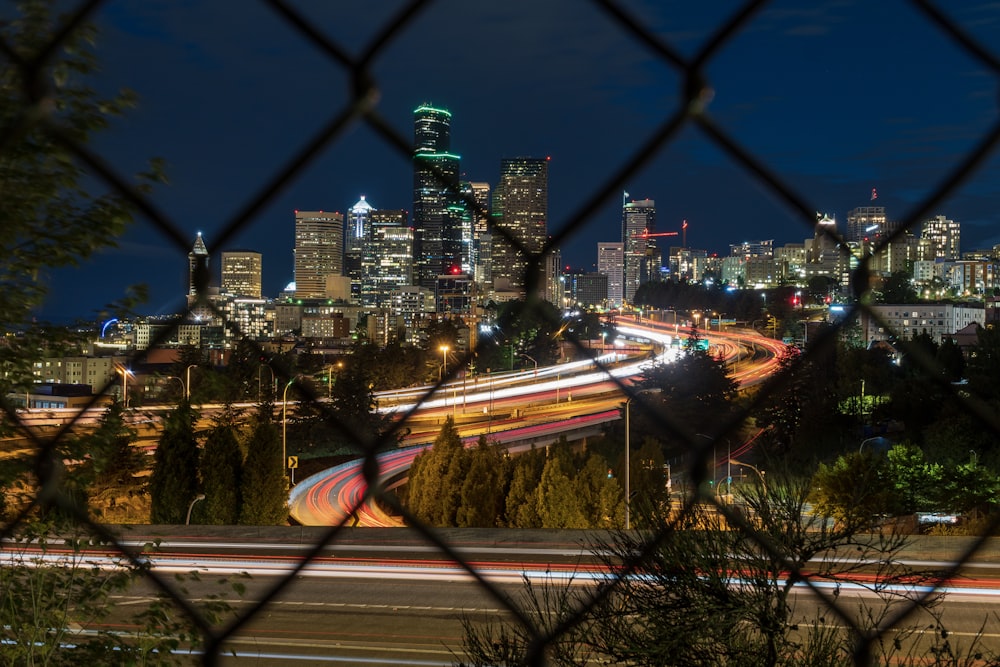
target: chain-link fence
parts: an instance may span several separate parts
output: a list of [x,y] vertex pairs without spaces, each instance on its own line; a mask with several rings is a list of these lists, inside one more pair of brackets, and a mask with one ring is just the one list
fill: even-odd
[[[615,199],[633,177],[689,127],[698,131],[773,196],[800,215],[802,234],[813,235],[816,209],[770,167],[715,121],[710,113],[711,83],[706,73],[714,58],[735,36],[751,27],[765,2],[747,2],[717,28],[699,51],[689,58],[612,0],[593,0],[611,26],[626,31],[684,80],[683,95],[676,107],[645,140],[638,143],[627,164],[573,208],[576,212],[549,241],[542,254],[534,256],[529,271],[536,275],[546,253],[567,244],[605,202]],[[412,144],[386,121],[379,111],[380,84],[373,72],[373,61],[412,25],[430,2],[416,1],[404,5],[356,57],[321,31],[292,5],[276,0],[267,3],[277,14],[349,75],[354,92],[314,136],[307,146],[281,169],[218,232],[212,243],[220,249],[255,219],[280,191],[322,151],[333,148],[351,130],[363,125],[406,159],[411,156]],[[56,102],[42,83],[48,57],[107,3],[95,0],[80,4],[51,43],[30,60],[23,59],[7,44],[0,44],[8,67],[19,68],[24,84],[23,110],[0,135],[0,152],[27,128],[42,126],[53,141],[68,149],[83,168],[131,203],[145,221],[171,240],[179,258],[189,254],[191,238],[88,146],[75,140],[73,132],[51,120],[50,111]],[[841,321],[810,343],[803,361],[832,349],[845,325],[863,312],[890,331],[892,327],[867,305],[870,263],[879,250],[920,225],[994,150],[1000,138],[1000,119],[989,128],[961,161],[912,210],[893,235],[882,240],[873,253],[860,258],[851,275],[855,304]],[[212,627],[171,583],[152,573],[147,576],[193,618],[206,637],[205,663],[213,663],[220,648],[281,593],[283,587],[327,545],[336,543],[345,525],[331,526],[297,570],[290,573],[235,624],[222,631]],[[712,456],[712,447],[734,434],[743,418],[790,387],[794,365],[770,378],[748,406],[712,439],[691,438],[682,425],[663,419],[658,426],[688,440],[690,473],[695,479]],[[931,3],[917,0],[912,5],[966,54],[998,77],[1000,61]],[[399,501],[381,485],[377,453],[399,433],[395,429],[376,442],[358,433],[358,453],[364,457],[362,472],[369,484],[364,501],[373,499],[395,508]],[[59,440],[70,430],[44,441],[29,431],[23,435],[32,439],[40,496],[49,501],[59,496],[55,461]],[[941,388],[954,395],[977,421],[993,433],[1000,433],[1000,422],[989,406],[945,381]],[[464,562],[462,555],[433,531],[408,515],[409,522],[456,562]],[[715,496],[702,489],[686,497],[680,515],[693,513],[698,504],[718,502]],[[932,375],[938,374],[936,362],[902,340],[906,352]],[[76,509],[76,519],[116,545],[117,536]],[[674,522],[648,536],[648,547],[673,539]],[[979,539],[955,557],[954,573],[982,546]],[[30,506],[2,531],[11,536],[31,512]],[[845,256],[853,252],[837,233],[825,232]],[[199,282],[200,305],[207,306],[207,274]],[[537,633],[539,648],[558,638],[541,631]],[[572,618],[550,631],[555,634],[566,631],[576,622]],[[622,397],[639,398],[632,388],[621,384]],[[511,614],[530,624],[522,610],[510,606]],[[517,245],[519,241],[504,230],[492,230]],[[857,652],[859,664],[868,659],[867,646]],[[471,566],[466,566],[484,586],[491,587]],[[505,606],[510,604],[498,590],[492,595]],[[774,548],[768,539],[758,542],[764,551]],[[794,571],[789,574],[808,582],[806,574]],[[903,619],[909,609],[899,609],[895,619]],[[753,532],[751,525],[743,524],[738,529]],[[404,419],[395,428],[406,428]],[[587,613],[582,609],[576,621]]]

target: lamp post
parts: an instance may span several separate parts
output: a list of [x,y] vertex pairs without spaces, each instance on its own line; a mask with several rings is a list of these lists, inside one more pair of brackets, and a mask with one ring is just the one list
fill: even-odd
[[197,367],[197,364],[192,364],[186,367],[186,373],[185,396],[185,399],[190,400],[190,391],[191,385],[190,372],[192,368]]
[[520,356],[529,360],[534,364],[534,377],[537,377],[538,373],[538,362],[532,357],[526,354],[522,353]]
[[486,370],[489,382],[489,397],[488,418],[487,435],[491,432],[493,405],[493,377],[491,373],[491,368],[487,368]]
[[764,495],[767,496],[767,488],[765,476],[765,472],[750,464],[739,461],[735,459],[730,459],[730,463],[749,468],[755,472],[760,480]]
[[343,362],[339,361],[335,364],[330,364],[328,368],[328,376],[327,380],[328,386],[328,399],[332,399],[333,368],[336,366],[338,370],[343,368]]
[[128,381],[128,376],[133,374],[131,371],[123,366],[116,365],[115,370],[122,375],[122,393],[124,408],[128,409],[129,405],[128,388],[127,379]]
[[626,400],[625,407],[625,514],[626,530],[630,530],[630,405],[634,397],[630,397]]
[[439,383],[443,378],[443,377],[447,372],[447,356],[449,349],[450,349],[448,345],[443,345],[438,348],[442,353],[442,357],[443,361],[440,373],[439,374]]
[[287,394],[289,389],[301,375],[296,375],[288,381],[283,391],[282,404],[282,464],[283,476],[287,476]]
[[188,508],[186,518],[185,525],[189,525],[193,508],[196,503],[200,501],[205,499],[206,496],[203,494],[198,494],[191,502]]

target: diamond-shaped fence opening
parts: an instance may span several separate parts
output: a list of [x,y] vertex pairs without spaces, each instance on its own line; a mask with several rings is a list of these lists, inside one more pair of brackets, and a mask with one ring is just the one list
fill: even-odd
[[[572,239],[601,204],[617,196],[629,181],[688,128],[699,133],[800,217],[804,233],[814,232],[816,208],[711,115],[712,87],[706,73],[713,60],[735,35],[751,28],[764,2],[748,2],[725,20],[693,57],[686,57],[612,0],[594,0],[612,28],[625,31],[685,81],[682,98],[650,134],[636,143],[624,165],[573,207],[574,212],[540,252],[534,252],[504,228],[491,230],[529,259],[525,285],[534,285],[548,254]],[[299,150],[223,224],[214,241],[220,248],[250,224],[289,182],[306,169],[320,153],[333,147],[350,130],[363,125],[407,161],[411,158],[412,145],[379,114],[380,85],[371,65],[430,3],[416,1],[403,6],[356,57],[334,41],[289,4],[272,0],[271,9],[350,76],[354,93]],[[61,123],[58,93],[48,88],[44,74],[54,52],[73,39],[103,3],[82,1],[45,44],[37,44],[30,56],[13,42],[0,42],[6,68],[15,73],[21,90],[21,108],[5,110],[0,136],[0,155],[14,153],[25,136],[41,136],[75,161],[92,178],[113,191],[160,232],[182,257],[188,253],[190,240],[176,223],[156,208],[143,189],[127,181],[84,142],[76,130]],[[372,500],[395,509],[431,543],[469,572],[526,629],[539,661],[545,650],[586,621],[587,605],[565,618],[536,627],[536,619],[497,590],[439,532],[411,516],[380,480],[383,470],[379,453],[393,446],[407,424],[404,418],[376,440],[352,424],[330,424],[353,437],[360,460],[358,472],[368,483],[338,524],[327,529],[298,567],[241,613],[241,621],[219,632],[170,579],[148,572],[149,580],[194,619],[205,638],[205,663],[215,663],[217,651],[272,601],[326,546],[337,543],[355,513]],[[712,437],[691,433],[685,425],[660,417],[655,426],[685,441],[690,452],[684,465],[691,479],[703,479],[706,463],[715,457],[713,449],[729,442],[745,418],[761,406],[794,390],[796,369],[825,353],[856,317],[870,318],[889,331],[892,327],[868,304],[869,268],[873,256],[896,237],[915,229],[993,153],[1000,138],[998,119],[908,215],[893,236],[884,239],[872,254],[856,259],[851,274],[856,303],[851,312],[809,345],[798,359],[768,379],[750,402]],[[38,494],[3,530],[4,538],[16,533],[39,504],[55,504],[140,566],[143,561],[113,531],[89,518],[61,488],[59,443],[73,434],[72,423],[43,439],[27,427],[17,427],[29,445]],[[635,543],[635,563],[622,566],[623,578],[649,554],[677,537],[673,531],[712,506],[761,550],[781,562],[787,559],[762,527],[739,515],[702,485],[689,494],[661,530],[648,533]],[[927,2],[914,2],[930,24],[994,73],[1000,73],[998,58]],[[319,399],[323,391],[297,381],[293,371],[275,362],[266,381],[287,391],[294,383],[296,395],[333,423],[336,419]],[[1000,423],[994,411],[960,388],[943,381],[940,389],[953,395],[983,428],[1000,435]],[[914,362],[933,376],[939,376],[937,363],[916,346],[902,342]],[[207,293],[207,276],[196,282],[198,298],[194,308],[213,309]],[[639,406],[645,400],[638,388],[619,382],[624,400]],[[858,646],[857,661],[862,664],[879,638],[876,632]],[[828,241],[847,259],[852,251],[842,238],[828,231]],[[982,544],[975,540],[956,559],[955,572]],[[611,585],[589,600],[595,605],[616,594]],[[809,582],[799,563],[786,562],[791,574]],[[151,349],[176,333],[165,329],[148,344]],[[888,628],[912,609],[904,607],[879,627]],[[238,321],[225,322],[236,340],[243,338]],[[453,192],[484,215],[481,205],[461,192]],[[6,416],[16,425],[21,414],[5,404]],[[267,352],[247,338],[252,353],[267,356]],[[449,185],[446,173],[436,171],[443,185]],[[825,598],[836,615],[836,601]],[[190,377],[180,383],[190,390]]]

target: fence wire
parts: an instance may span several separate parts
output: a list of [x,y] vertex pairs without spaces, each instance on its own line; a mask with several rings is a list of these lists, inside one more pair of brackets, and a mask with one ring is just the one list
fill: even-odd
[[[649,31],[638,18],[613,0],[591,0],[605,15],[609,27],[624,30],[685,82],[678,104],[643,141],[637,142],[629,160],[586,199],[580,202],[538,255],[531,256],[529,270],[536,274],[546,255],[571,240],[603,204],[615,198],[650,161],[669,147],[685,128],[694,128],[791,210],[797,212],[805,235],[815,232],[815,206],[711,117],[712,85],[706,70],[734,36],[749,29],[766,3],[759,1],[746,2],[722,23],[693,57],[687,57],[660,36]],[[407,160],[412,156],[412,143],[379,114],[380,84],[372,69],[373,62],[408,29],[432,2],[416,0],[401,7],[356,57],[311,22],[293,6],[281,0],[267,0],[266,5],[350,76],[352,93],[296,155],[285,164],[223,225],[214,242],[220,249],[258,217],[284,186],[297,177],[321,153],[335,148],[344,134],[364,125]],[[46,64],[56,50],[110,1],[92,0],[78,4],[48,45],[34,59],[24,60],[10,45],[0,40],[0,50],[10,66],[19,68],[25,84],[22,114],[0,134],[0,154],[32,127],[42,126],[51,139],[68,149],[89,172],[134,205],[142,217],[168,240],[181,258],[189,253],[190,236],[93,150],[73,139],[73,134],[51,118],[52,94],[42,83]],[[803,362],[832,348],[846,323],[863,313],[892,330],[867,304],[869,265],[880,249],[908,231],[913,231],[996,150],[1000,134],[999,118],[948,174],[943,174],[938,182],[909,213],[897,231],[861,260],[852,275],[853,294],[857,297],[852,312],[811,344],[802,356]],[[494,586],[434,529],[411,517],[379,480],[380,466],[376,454],[397,435],[394,430],[375,442],[367,434],[356,433],[358,451],[364,458],[363,472],[368,488],[362,501],[375,500],[399,511],[427,540],[464,568],[534,636],[536,652],[530,662],[541,665],[545,649],[587,615],[587,608],[546,632],[532,626],[532,619]],[[171,581],[150,571],[146,576],[194,620],[205,639],[204,664],[214,664],[227,641],[235,637],[328,545],[336,544],[347,522],[331,526],[297,567],[260,598],[240,619],[224,629],[213,627]],[[58,502],[75,515],[77,522],[116,546],[126,558],[137,558],[107,526],[93,522],[82,509],[60,495],[57,458],[59,442],[73,429],[70,425],[51,438],[40,439],[24,426],[21,434],[32,440],[39,494],[2,532],[4,538],[16,533],[40,502]],[[717,444],[723,442],[745,417],[769,399],[790,390],[790,368],[770,378],[751,403],[713,440],[696,439],[680,424],[661,418],[662,429],[685,438],[691,452],[688,474],[697,479]],[[960,49],[1000,79],[1000,60],[927,0],[913,0],[914,7]],[[978,421],[993,434],[1000,434],[1000,421],[988,406],[944,383],[943,388],[953,394]],[[693,512],[696,504],[718,502],[701,488],[687,498],[681,514]],[[931,375],[937,371],[936,362],[904,342],[904,349]],[[955,559],[952,575],[981,548],[985,537],[974,541]],[[757,539],[761,548],[780,560],[784,556],[750,525],[737,525]],[[650,536],[646,546],[650,552],[673,535],[674,523]],[[199,307],[212,307],[207,296],[208,276],[198,278]],[[875,635],[856,653],[857,664],[866,664]],[[827,232],[842,254],[851,252],[843,237]],[[623,398],[643,400],[634,389],[621,383]],[[520,242],[501,229],[491,230],[516,245]],[[892,622],[903,619],[912,608],[900,608]],[[321,403],[315,407],[334,420]],[[235,322],[225,324],[240,336]],[[8,409],[8,417],[17,420],[19,414]],[[840,614],[845,623],[853,623],[847,614]],[[151,347],[171,335],[166,332]],[[985,534],[994,532],[996,521]],[[405,428],[405,419],[395,429]]]

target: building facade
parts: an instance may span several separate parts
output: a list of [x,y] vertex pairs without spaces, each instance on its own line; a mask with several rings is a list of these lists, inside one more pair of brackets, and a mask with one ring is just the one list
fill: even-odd
[[925,221],[922,228],[921,236],[923,252],[919,259],[928,260],[939,260],[952,261],[961,259],[960,244],[960,223],[949,219],[942,215],[938,215],[932,219]]
[[621,236],[623,248],[623,301],[631,303],[640,284],[651,279],[647,265],[647,254],[655,254],[655,238],[649,235],[655,233],[655,220],[656,214],[655,201],[647,198],[623,203],[621,227]]
[[597,265],[598,273],[607,276],[607,307],[616,308],[622,305],[624,298],[624,244],[619,242],[599,242],[598,247],[598,258]]
[[[500,179],[493,193],[491,214],[494,222],[492,261],[494,285],[500,290],[523,292],[528,284],[526,273],[529,265],[529,256],[536,256],[541,253],[547,238],[548,190],[548,158],[519,157],[502,160]],[[540,272],[545,270],[545,261],[540,261],[537,267]],[[544,276],[539,276],[540,286],[544,288]]]
[[262,295],[262,254],[256,251],[244,250],[233,250],[221,252],[221,291],[232,296],[260,299]]
[[438,275],[449,273],[453,265],[461,265],[461,228],[463,207],[459,182],[460,156],[451,152],[450,130],[452,114],[446,110],[423,104],[414,111],[414,140],[413,169],[414,179],[413,212],[416,283],[433,291]]
[[370,252],[373,235],[371,217],[373,208],[362,194],[358,201],[348,210],[344,236],[344,274],[351,279],[351,287],[352,299],[356,302],[362,302],[363,276],[366,252]]
[[882,340],[911,339],[916,335],[927,333],[937,344],[973,323],[984,325],[986,320],[986,313],[983,305],[963,305],[947,303],[922,303],[918,304],[877,304],[869,307],[878,316],[878,320],[863,312],[861,316],[862,330],[866,344]]
[[326,294],[327,276],[343,276],[343,266],[344,214],[337,212],[311,211],[295,211],[295,237],[294,260],[295,294],[297,298],[323,298]]

